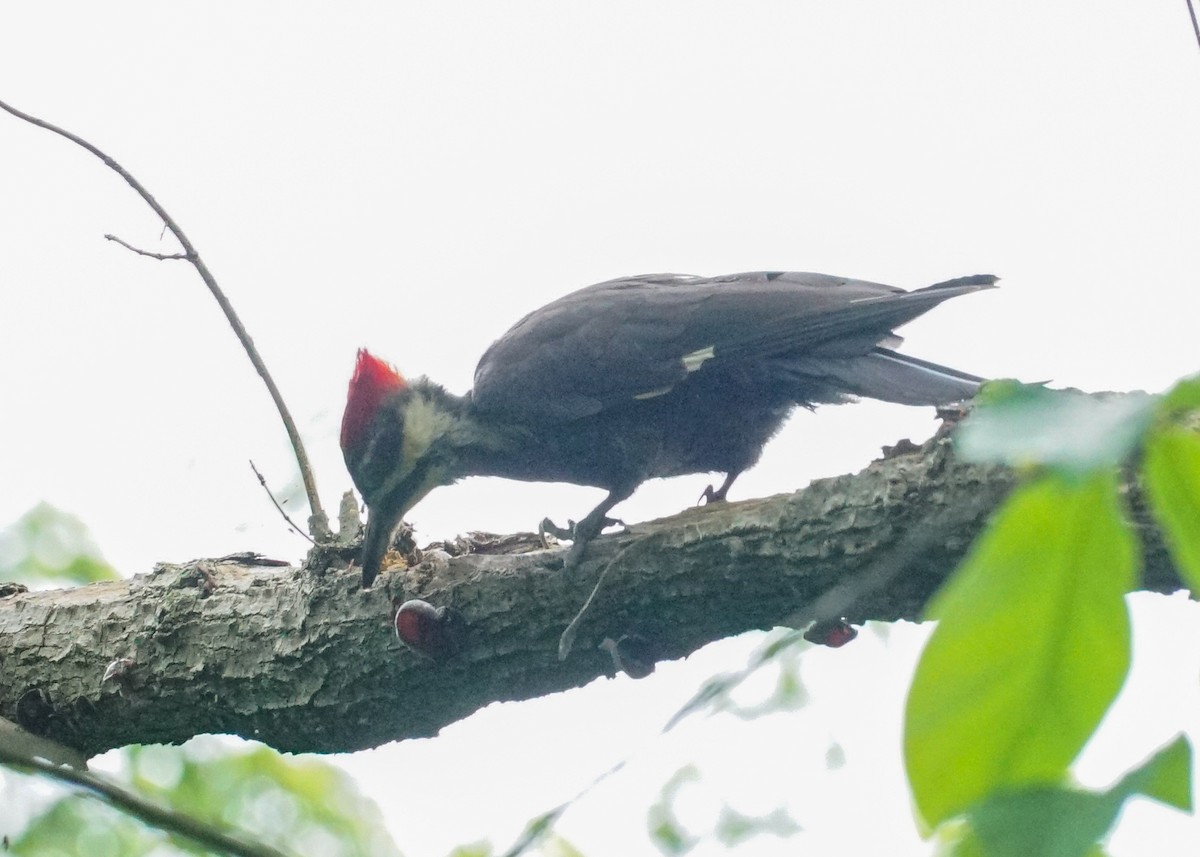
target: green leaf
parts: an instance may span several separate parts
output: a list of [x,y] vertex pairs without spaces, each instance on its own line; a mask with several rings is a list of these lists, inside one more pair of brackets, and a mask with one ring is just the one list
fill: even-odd
[[560,836],[555,835],[549,838],[542,844],[540,857],[586,857],[582,852],[570,842]]
[[1123,798],[1135,794],[1141,794],[1183,811],[1191,811],[1193,807],[1191,775],[1192,765],[1192,754],[1190,745],[1185,737],[1180,736],[1153,756],[1146,764],[1128,774],[1113,790],[1121,794]]
[[771,835],[781,839],[788,838],[802,829],[784,808],[780,807],[765,816],[744,815],[726,804],[722,809],[714,830],[715,838],[728,848],[732,849],[753,838],[762,835]]
[[1084,857],[1095,852],[1099,842],[1113,826],[1126,800],[1139,793],[1160,800],[1185,811],[1191,809],[1190,784],[1191,751],[1186,739],[1180,737],[1105,792],[1089,792],[1058,787],[1038,787],[991,797],[969,812],[971,831],[979,854],[989,857]]
[[1134,582],[1136,543],[1121,517],[1113,474],[1105,473],[1080,481],[1051,476],[1017,490],[999,512],[957,573],[936,598],[930,612],[940,621],[920,659],[906,705],[905,760],[917,808],[927,823],[936,825],[994,792],[1039,783],[1057,783],[1098,724],[1125,679],[1130,659],[1130,629],[1124,595]]
[[1018,467],[1041,465],[1076,474],[1112,467],[1121,463],[1137,446],[1155,414],[1156,398],[1144,393],[1113,394],[1104,397],[1088,395],[1075,391],[1055,391],[1036,385],[1024,385],[1013,382],[994,382],[985,386],[979,405],[955,433],[956,451],[967,460],[1000,463]]
[[1200,375],[1195,375],[1180,381],[1162,397],[1158,409],[1160,414],[1168,417],[1200,409]]
[[450,854],[449,857],[493,857],[494,852],[489,843],[481,842],[456,847]]
[[697,839],[682,828],[673,816],[660,816],[652,812],[650,815],[649,836],[654,845],[665,855],[684,855],[696,845]]
[[1152,509],[1162,527],[1176,567],[1193,592],[1200,593],[1200,435],[1182,429],[1168,427],[1153,433],[1147,445],[1143,465],[1146,487]]
[[699,839],[682,825],[675,816],[674,805],[679,793],[685,785],[699,781],[700,777],[698,770],[691,764],[677,771],[663,786],[658,800],[649,807],[647,815],[648,833],[652,842],[661,852],[669,857],[686,854],[696,846]]
[[0,581],[12,581],[30,584],[63,582],[79,584],[118,579],[118,574],[104,560],[81,520],[46,503],[40,503],[0,533]]
[[980,845],[980,852],[988,857],[1084,857],[1111,826],[1123,800],[1107,794],[1097,794],[1054,787],[1042,787],[992,797],[970,813],[972,829]]

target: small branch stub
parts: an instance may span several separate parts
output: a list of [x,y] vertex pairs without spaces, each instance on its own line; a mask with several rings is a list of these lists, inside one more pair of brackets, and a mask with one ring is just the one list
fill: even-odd
[[185,253],[178,253],[166,254],[142,249],[135,246],[112,234],[105,234],[104,238],[109,241],[116,243],[137,254],[162,261],[177,260],[192,261],[190,257]]

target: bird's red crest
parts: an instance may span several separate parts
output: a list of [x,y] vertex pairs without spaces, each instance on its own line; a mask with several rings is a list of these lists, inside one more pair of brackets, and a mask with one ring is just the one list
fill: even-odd
[[358,446],[383,400],[389,395],[407,386],[405,380],[388,364],[372,355],[365,349],[359,349],[355,369],[349,384],[347,401],[341,428],[340,443],[344,451]]

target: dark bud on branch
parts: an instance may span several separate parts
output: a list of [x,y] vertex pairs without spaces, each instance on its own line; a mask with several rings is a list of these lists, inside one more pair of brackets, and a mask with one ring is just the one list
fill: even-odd
[[815,644],[835,648],[841,647],[857,637],[858,631],[844,619],[833,619],[831,620],[820,620],[813,623],[804,633],[804,639]]
[[655,646],[648,639],[636,634],[621,635],[616,641],[606,637],[600,644],[599,648],[608,652],[612,658],[615,668],[635,679],[645,678],[654,672],[657,655]]

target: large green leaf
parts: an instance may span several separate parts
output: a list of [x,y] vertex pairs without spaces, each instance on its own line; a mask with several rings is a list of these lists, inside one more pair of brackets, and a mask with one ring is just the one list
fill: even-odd
[[992,797],[970,813],[971,831],[981,857],[1083,857],[1110,828],[1121,803],[1109,797],[1055,786],[1043,786]]
[[1141,393],[1114,394],[1096,397],[1076,391],[1054,391],[1038,385],[1025,385],[1014,382],[994,382],[986,386],[978,407],[959,428],[955,436],[957,452],[965,459],[1000,463],[1016,466],[1042,465],[1073,473],[1109,468],[1122,462],[1138,444],[1155,414],[1156,397]]
[[1097,842],[1108,833],[1127,798],[1142,794],[1185,811],[1191,809],[1191,749],[1185,738],[1180,737],[1109,789],[1101,792],[1089,792],[1054,786],[1037,787],[991,797],[969,812],[971,834],[963,854],[978,854],[984,857],[1084,857],[1095,850]]
[[934,826],[998,790],[1059,782],[1123,684],[1130,658],[1130,629],[1124,595],[1134,582],[1136,542],[1121,518],[1114,477],[1106,473],[1079,480],[1051,476],[1019,489],[998,513],[961,568],[935,600],[930,613],[940,621],[919,662],[906,705],[905,760],[920,816]]
[[1163,528],[1177,569],[1194,593],[1200,593],[1200,436],[1184,429],[1169,427],[1155,432],[1147,444],[1143,466],[1147,491],[1155,516]]

